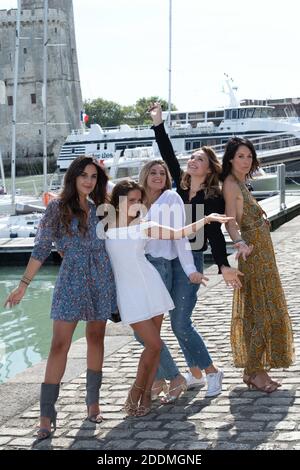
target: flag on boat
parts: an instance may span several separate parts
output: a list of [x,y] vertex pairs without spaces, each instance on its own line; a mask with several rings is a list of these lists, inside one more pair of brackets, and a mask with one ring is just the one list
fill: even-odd
[[80,117],[80,121],[86,123],[88,122],[89,118],[89,116],[83,111],[85,110],[81,110]]

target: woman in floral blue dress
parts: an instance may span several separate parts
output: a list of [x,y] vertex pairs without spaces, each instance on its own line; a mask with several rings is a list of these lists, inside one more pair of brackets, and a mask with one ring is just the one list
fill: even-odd
[[53,322],[53,335],[51,347],[47,362],[44,382],[41,386],[41,396],[40,400],[41,414],[40,428],[38,432],[38,440],[47,439],[51,434],[51,425],[56,426],[56,418],[55,403],[58,397],[60,382],[65,370],[68,352],[71,344],[73,334],[79,320],[86,320],[87,358],[86,400],[88,417],[92,422],[100,423],[102,419],[99,408],[99,392],[101,385],[104,347],[103,347],[106,322],[116,310],[116,297],[114,280],[109,259],[105,249],[104,241],[96,237],[96,228],[99,221],[96,215],[96,207],[104,202],[106,198],[107,175],[92,157],[79,156],[71,164],[65,176],[64,188],[59,198],[50,202],[40,223],[31,257],[19,285],[7,298],[6,305],[14,305],[19,303],[23,297],[29,284],[51,251],[53,241],[59,252],[64,254],[55,287],[51,311]]

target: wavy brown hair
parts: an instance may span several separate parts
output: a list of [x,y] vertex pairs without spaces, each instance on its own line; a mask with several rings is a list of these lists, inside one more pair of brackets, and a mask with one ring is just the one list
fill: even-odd
[[156,165],[160,165],[165,171],[166,175],[166,182],[165,186],[162,190],[162,193],[163,192],[168,189],[172,189],[172,181],[170,173],[168,168],[166,164],[163,160],[151,160],[151,161],[145,164],[142,168],[139,174],[139,181],[140,185],[142,185],[146,192],[147,190],[147,180],[150,173],[152,167]]
[[[221,190],[219,181],[219,177],[221,173],[222,168],[220,163],[216,154],[212,148],[208,146],[202,146],[202,147],[194,151],[192,155],[201,149],[204,152],[208,159],[210,172],[206,177],[204,184],[204,189],[205,199],[212,197],[217,197],[221,194]],[[186,172],[184,172],[181,181],[181,188],[185,190],[190,189],[191,185],[191,176]]]
[[100,166],[96,159],[82,155],[77,157],[70,165],[64,177],[64,185],[62,193],[60,195],[60,219],[64,227],[67,234],[71,235],[71,221],[75,216],[79,222],[79,230],[84,236],[86,233],[88,228],[87,223],[87,214],[80,206],[80,201],[78,192],[76,186],[76,180],[84,171],[87,165],[94,165],[97,172],[97,182],[95,188],[89,196],[97,206],[104,203],[106,199],[106,188],[108,177],[104,169],[100,167]]

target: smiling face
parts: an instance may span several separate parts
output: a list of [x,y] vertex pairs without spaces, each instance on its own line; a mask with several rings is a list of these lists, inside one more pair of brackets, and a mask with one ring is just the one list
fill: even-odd
[[127,196],[121,196],[120,200],[119,209],[120,216],[124,216],[126,213],[126,216],[134,218],[139,214],[137,213],[141,210],[142,200],[142,194],[140,190],[136,189],[135,189],[128,192]]
[[166,171],[162,165],[158,164],[155,164],[150,168],[146,182],[146,185],[148,189],[156,191],[162,191],[166,186],[166,179],[167,181]]
[[237,174],[245,176],[249,174],[252,166],[253,160],[253,156],[251,150],[245,145],[240,145],[237,150],[235,154],[233,159],[231,161],[232,169],[235,174]]
[[87,197],[94,190],[97,183],[97,170],[94,164],[88,164],[84,169],[80,175],[76,178],[76,188],[78,192],[79,195],[82,196]]
[[197,150],[197,151],[193,153],[187,163],[187,173],[191,176],[205,177],[206,176],[210,173],[211,173],[209,163],[209,159],[205,152],[202,150]]

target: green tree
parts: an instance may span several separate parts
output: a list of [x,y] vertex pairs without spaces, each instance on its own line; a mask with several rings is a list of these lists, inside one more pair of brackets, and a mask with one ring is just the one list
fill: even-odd
[[[108,101],[101,98],[98,98],[94,100],[89,100],[84,103],[85,112],[89,117],[88,125],[97,123],[103,127],[109,127],[118,126],[121,124],[128,124],[132,126],[151,124],[151,119],[147,111],[151,103],[158,101],[161,103],[163,111],[168,109],[168,102],[156,96],[146,98],[139,98],[134,105],[124,106],[112,101]],[[171,109],[176,111],[176,107],[172,104]]]
[[96,123],[104,127],[108,127],[117,126],[124,122],[124,111],[122,106],[117,103],[112,101],[108,101],[101,98],[98,98],[94,100],[87,100],[84,104],[85,113],[89,116],[89,120],[88,125]]
[[[168,109],[168,102],[165,100],[156,96],[152,96],[147,98],[145,97],[138,99],[135,104],[136,117],[137,121],[136,124],[139,125],[147,124],[151,124],[152,121],[147,111],[152,103],[156,102],[160,102],[163,111],[169,110]],[[171,104],[171,110],[176,110],[176,109],[175,105]]]

